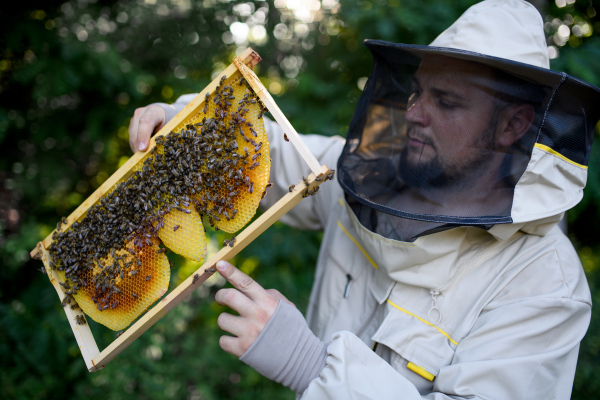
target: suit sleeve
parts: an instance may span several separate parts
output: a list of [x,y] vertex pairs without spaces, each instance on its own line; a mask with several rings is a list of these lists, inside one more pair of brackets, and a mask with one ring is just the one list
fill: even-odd
[[[267,190],[267,195],[261,203],[261,209],[267,209],[277,202],[281,197],[289,192],[288,188],[292,184],[296,185],[302,181],[302,176],[306,177],[311,173],[310,169],[296,150],[291,142],[286,142],[283,137],[284,131],[277,123],[265,118],[265,126],[269,139],[271,162],[271,169],[270,180],[274,185]],[[280,220],[288,225],[302,229],[313,230],[322,230],[327,222],[328,211],[342,194],[342,190],[336,179],[322,183],[319,191],[316,195],[305,198]],[[302,139],[321,165],[327,165],[331,170],[335,169],[345,142],[340,136],[328,137],[320,135],[300,135]]]
[[178,113],[191,101],[192,101],[197,94],[186,94],[188,95],[183,95],[178,98],[175,102],[171,104],[161,103],[154,103],[150,105],[156,105],[161,107],[165,112],[165,123],[169,122],[174,116]]

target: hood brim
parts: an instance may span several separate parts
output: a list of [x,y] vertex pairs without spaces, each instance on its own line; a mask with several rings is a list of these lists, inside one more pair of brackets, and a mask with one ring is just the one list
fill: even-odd
[[[426,55],[440,55],[463,60],[477,62],[509,73],[530,81],[552,87],[558,85],[567,75],[563,73],[519,62],[474,52],[460,49],[453,48],[395,43],[378,40],[367,39],[363,42],[371,52],[384,57],[384,53],[388,52],[395,49],[407,52],[421,58]],[[600,88],[594,86],[575,77],[569,76],[569,79],[574,81],[583,90],[590,90],[600,97]]]

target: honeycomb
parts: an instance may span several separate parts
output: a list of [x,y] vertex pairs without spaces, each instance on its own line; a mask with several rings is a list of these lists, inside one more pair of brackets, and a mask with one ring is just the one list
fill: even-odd
[[[170,268],[169,261],[164,253],[159,253],[159,243],[155,238],[150,246],[145,244],[141,248],[134,246],[132,242],[127,243],[125,248],[114,252],[114,258],[110,255],[98,260],[103,268],[95,261],[93,269],[86,272],[83,277],[87,285],[79,289],[73,296],[82,311],[95,321],[113,330],[121,330],[125,328],[151,305],[166,293],[170,278]],[[102,279],[103,275],[108,278],[109,273],[115,275],[114,285],[103,297],[96,297],[95,287],[109,280]],[[58,272],[64,283],[65,275],[64,270]]]
[[181,207],[190,211],[190,214],[175,209],[166,214],[163,221],[164,226],[157,232],[164,245],[172,251],[188,259],[198,262],[202,261],[206,255],[207,243],[201,217],[194,207]]
[[[223,175],[225,182],[222,188],[211,188],[212,194],[226,201],[227,210],[218,216],[219,220],[213,219],[214,225],[225,232],[232,233],[237,232],[247,224],[255,214],[261,199],[269,182],[270,164],[269,144],[262,117],[261,107],[258,101],[254,103],[246,103],[245,119],[251,122],[252,126],[242,126],[243,136],[238,134],[236,138],[237,148],[235,152],[241,156],[249,155],[248,162],[243,169],[243,174],[252,184],[252,189],[248,186],[241,189],[235,186],[236,182],[233,176],[233,171],[228,170]],[[240,101],[246,94],[252,91],[245,85],[240,83],[241,73],[237,72],[226,79],[221,86],[232,86],[235,100],[231,102],[233,106],[238,106]],[[200,123],[204,117],[216,115],[217,107],[214,101],[210,101],[205,114],[202,110],[192,118],[176,127],[175,131],[182,129],[187,125]],[[200,202],[213,209],[220,205],[207,198],[205,191],[195,196]],[[232,122],[233,112],[229,112],[222,120],[227,126]],[[259,148],[243,137],[248,138],[256,143],[261,144]],[[205,166],[202,170],[203,173],[211,173]],[[226,185],[234,186],[235,190],[228,190]],[[238,191],[237,195],[229,197],[230,193]],[[259,165],[251,168],[255,162]]]
[[262,118],[265,108],[237,71],[221,81],[213,93],[207,96],[196,113],[166,135],[157,137],[156,144],[132,169],[132,174],[116,184],[76,222],[63,232],[58,225],[49,249],[53,261],[50,266],[59,272],[68,295],[73,296],[84,312],[94,320],[114,330],[125,328],[167,291],[170,274],[169,261],[159,243],[188,259],[201,262],[206,254],[206,240],[203,217],[210,225],[232,234],[244,227],[255,213],[261,198],[265,195],[270,171],[269,145]]

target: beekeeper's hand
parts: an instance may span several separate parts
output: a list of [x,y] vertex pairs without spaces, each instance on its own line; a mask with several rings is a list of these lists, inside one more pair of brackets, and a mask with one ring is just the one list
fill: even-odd
[[218,304],[227,306],[237,312],[239,316],[223,313],[218,317],[218,327],[234,335],[230,336],[226,335],[220,338],[219,344],[222,349],[239,357],[243,355],[258,337],[277,308],[280,300],[295,307],[288,299],[275,289],[266,290],[247,275],[226,261],[219,261],[216,266],[219,273],[236,288],[228,288],[219,290],[215,295],[215,299]]
[[133,116],[130,121],[129,130],[129,143],[133,152],[148,150],[150,137],[161,128],[165,123],[166,115],[164,109],[157,105],[153,104],[148,106],[136,109]]

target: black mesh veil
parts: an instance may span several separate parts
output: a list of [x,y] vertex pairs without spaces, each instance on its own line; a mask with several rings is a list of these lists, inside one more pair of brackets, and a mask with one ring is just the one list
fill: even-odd
[[[534,145],[539,141],[551,141],[543,132],[561,130],[549,121],[548,109],[559,100],[558,90],[565,81],[565,75],[522,64],[459,50],[394,44],[378,41],[366,41],[374,57],[374,67],[359,101],[349,130],[345,147],[338,163],[338,178],[349,204],[361,223],[370,230],[393,240],[413,241],[420,236],[459,226],[472,225],[487,229],[496,224],[512,222],[511,211],[515,186],[527,168]],[[566,140],[578,155],[569,154],[578,162],[587,164],[593,132],[593,128],[580,133],[581,139]],[[598,90],[587,85],[592,97],[598,98]],[[585,115],[595,121],[598,115],[597,111]],[[588,127],[592,120],[574,124]]]

